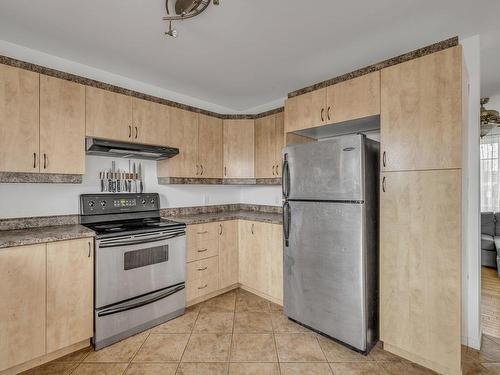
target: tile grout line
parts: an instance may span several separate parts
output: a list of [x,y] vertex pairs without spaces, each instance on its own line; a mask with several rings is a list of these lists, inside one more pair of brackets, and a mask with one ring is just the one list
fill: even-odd
[[127,372],[130,368],[132,365],[133,360],[134,360],[138,353],[142,348],[150,336],[152,331],[152,329],[150,329],[149,328],[148,333],[144,341],[143,342],[135,352],[130,359],[128,364],[125,370],[122,374],[122,375],[127,373]]
[[178,362],[177,363],[177,367],[175,373],[176,375],[180,365],[181,367],[182,360],[184,356],[191,339],[192,335],[200,314],[201,312],[201,307],[202,309],[201,305],[197,312],[196,316],[187,341],[181,356],[180,357]]
[[282,374],[281,367],[281,363],[278,350],[277,347],[275,332],[275,329],[272,317],[272,314],[270,304],[268,304],[269,308],[269,313],[271,322],[272,332],[273,341],[275,349],[277,362],[278,370],[278,371],[280,375]]
[[226,374],[229,375],[231,361],[232,353],[232,348],[234,336],[234,331],[236,316],[236,306],[238,295],[237,297],[237,292],[235,292],[235,297],[233,307],[233,319],[231,335],[229,350],[228,357],[227,361]]

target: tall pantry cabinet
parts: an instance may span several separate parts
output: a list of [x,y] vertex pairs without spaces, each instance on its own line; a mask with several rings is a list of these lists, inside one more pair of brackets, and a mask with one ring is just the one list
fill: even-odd
[[381,167],[380,212],[380,336],[385,349],[443,374],[461,374],[461,215],[462,121],[463,74],[461,45],[384,69],[381,73]]

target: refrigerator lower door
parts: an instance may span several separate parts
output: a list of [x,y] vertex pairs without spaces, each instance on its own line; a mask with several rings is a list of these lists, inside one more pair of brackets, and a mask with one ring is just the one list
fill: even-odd
[[367,351],[365,288],[365,257],[363,232],[364,205],[347,203],[305,202],[290,201],[285,214],[285,228],[289,221],[288,236],[288,247],[286,240],[284,250],[284,313],[289,317],[361,351]]

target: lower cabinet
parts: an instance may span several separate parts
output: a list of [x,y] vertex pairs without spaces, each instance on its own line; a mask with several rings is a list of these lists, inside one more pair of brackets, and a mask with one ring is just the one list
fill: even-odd
[[187,262],[187,301],[188,305],[196,303],[212,296],[217,292],[238,285],[278,303],[282,303],[283,297],[283,261],[282,238],[282,225],[241,220],[226,221],[204,224],[189,225],[187,232],[188,253]]
[[0,371],[13,367],[93,337],[93,238],[81,239],[8,248],[0,250],[0,323]]

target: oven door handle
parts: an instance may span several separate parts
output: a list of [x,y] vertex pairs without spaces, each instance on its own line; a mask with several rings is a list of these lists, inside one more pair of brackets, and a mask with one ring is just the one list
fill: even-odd
[[158,294],[154,294],[151,298],[134,302],[134,301],[127,302],[114,307],[105,308],[97,313],[98,317],[101,317],[127,311],[141,307],[155,302],[170,296],[184,289],[185,289],[185,284],[183,283],[179,285],[172,289],[169,289]]
[[160,236],[152,238],[143,238],[128,240],[121,240],[106,242],[102,242],[99,244],[99,248],[107,248],[133,245],[142,244],[161,241],[171,239],[185,235],[185,231],[173,234],[164,236]]

